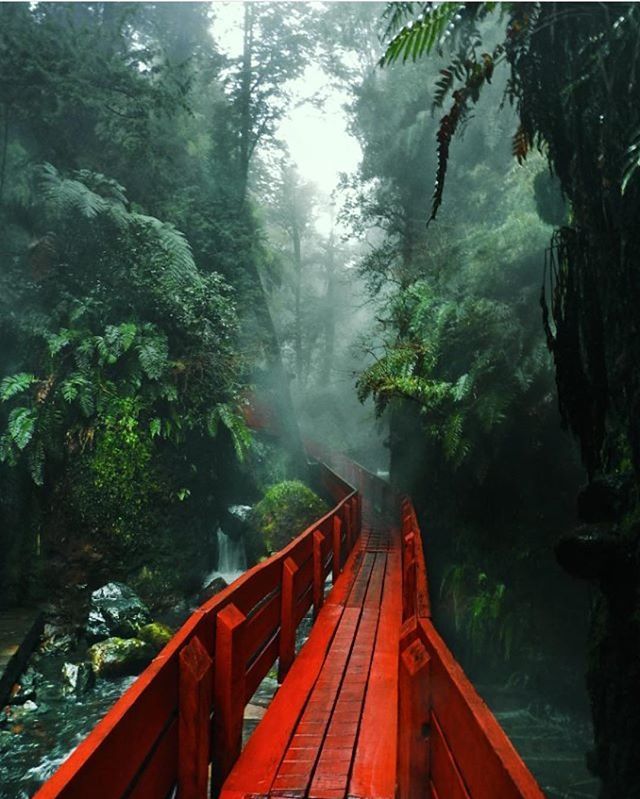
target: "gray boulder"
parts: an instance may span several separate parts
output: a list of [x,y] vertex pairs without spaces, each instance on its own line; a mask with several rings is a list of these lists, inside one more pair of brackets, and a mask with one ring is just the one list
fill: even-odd
[[111,582],[93,592],[91,596],[91,602],[88,620],[85,631],[88,641],[100,641],[111,637],[134,638],[139,629],[152,621],[151,615],[147,607],[133,590],[123,583]]
[[91,663],[83,662],[76,664],[68,662],[62,666],[63,688],[64,695],[82,695],[89,691],[95,684],[95,675]]
[[210,599],[224,589],[228,587],[228,583],[221,576],[217,576],[203,587],[198,596],[199,603],[202,604]]

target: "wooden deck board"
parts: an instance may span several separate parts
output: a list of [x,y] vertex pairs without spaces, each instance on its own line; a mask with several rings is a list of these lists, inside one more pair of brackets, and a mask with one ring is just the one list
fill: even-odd
[[350,797],[379,797],[395,795],[397,742],[395,732],[397,724],[397,701],[399,632],[402,610],[401,559],[400,549],[396,546],[390,550],[387,560],[386,573],[379,625],[353,764],[348,793]]
[[[361,766],[355,783],[352,779],[354,764],[368,750],[361,730],[363,714],[377,725],[371,737],[380,738],[380,718],[373,719],[380,707],[389,711],[388,690],[385,702],[380,700],[382,685],[369,692],[373,661],[393,657],[391,628],[395,629],[396,651],[400,612],[398,608],[399,582],[401,578],[398,541],[393,541],[387,528],[373,528],[367,518],[360,540],[329,595],[308,640],[262,721],[258,726],[223,787],[222,799],[238,799],[242,796],[269,796],[280,799],[343,799],[348,795],[393,799],[395,791],[395,763],[390,763],[396,747],[384,747],[383,768],[392,768],[383,780],[374,768],[371,785],[366,785],[366,775]],[[387,794],[378,791],[379,786],[389,787]],[[390,619],[382,621],[381,613],[390,614]],[[384,630],[383,641],[378,640],[379,630]],[[358,748],[360,738],[364,743]]]

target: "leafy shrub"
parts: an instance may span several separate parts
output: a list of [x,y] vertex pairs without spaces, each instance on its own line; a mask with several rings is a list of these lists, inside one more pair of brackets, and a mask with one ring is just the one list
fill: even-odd
[[261,533],[268,551],[273,552],[281,549],[314,521],[329,511],[325,502],[300,481],[291,480],[278,483],[268,488],[262,500],[254,507],[251,517],[252,528],[257,532]]

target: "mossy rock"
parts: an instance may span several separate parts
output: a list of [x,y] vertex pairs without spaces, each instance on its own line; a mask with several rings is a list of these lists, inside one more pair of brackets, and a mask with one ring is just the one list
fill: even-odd
[[114,637],[97,643],[90,647],[87,654],[96,676],[101,677],[115,677],[139,673],[154,658],[154,649],[149,643],[135,638],[125,639]]
[[170,641],[173,636],[173,631],[167,626],[159,622],[153,622],[146,625],[139,630],[137,637],[151,646],[157,654]]
[[299,480],[280,482],[268,488],[263,498],[254,508],[251,514],[251,525],[255,534],[260,534],[268,551],[273,552],[281,549],[317,519],[326,514],[329,509],[325,502]]

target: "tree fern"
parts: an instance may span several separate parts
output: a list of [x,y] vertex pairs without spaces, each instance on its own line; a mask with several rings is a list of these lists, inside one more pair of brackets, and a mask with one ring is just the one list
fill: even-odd
[[93,192],[82,182],[67,178],[62,178],[56,169],[51,164],[45,163],[38,172],[38,177],[41,188],[42,196],[54,215],[66,217],[71,217],[77,215],[89,220],[95,219],[98,214],[105,211],[108,207],[108,201]]

